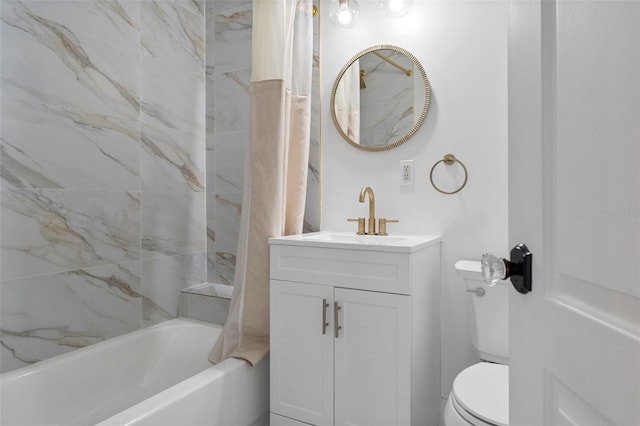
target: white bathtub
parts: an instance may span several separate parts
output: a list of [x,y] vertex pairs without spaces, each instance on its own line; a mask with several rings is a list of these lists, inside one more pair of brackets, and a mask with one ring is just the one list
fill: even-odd
[[213,366],[207,360],[208,353],[222,326],[181,319],[174,320],[131,333],[1,375],[0,380],[0,422],[3,426],[16,425],[163,425],[172,426],[205,425],[235,426],[267,424],[269,405],[268,358],[251,368],[244,361],[230,359]]

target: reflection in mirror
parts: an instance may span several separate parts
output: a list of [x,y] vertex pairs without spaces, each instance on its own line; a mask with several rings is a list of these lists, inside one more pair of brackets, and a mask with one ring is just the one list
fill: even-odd
[[354,56],[340,72],[334,84],[331,97],[331,111],[333,120],[339,133],[351,144],[361,149],[371,151],[380,151],[394,148],[409,139],[417,130],[426,116],[430,97],[430,90],[426,73],[415,57],[405,50],[394,46],[376,46],[365,50]]

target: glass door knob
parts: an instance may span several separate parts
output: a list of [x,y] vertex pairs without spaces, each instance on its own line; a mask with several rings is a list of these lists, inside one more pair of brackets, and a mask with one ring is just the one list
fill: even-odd
[[490,253],[483,254],[481,263],[482,267],[482,272],[484,280],[492,287],[497,281],[509,278],[517,291],[523,294],[529,293],[532,289],[532,254],[524,244],[517,244],[511,251],[510,260],[499,258]]

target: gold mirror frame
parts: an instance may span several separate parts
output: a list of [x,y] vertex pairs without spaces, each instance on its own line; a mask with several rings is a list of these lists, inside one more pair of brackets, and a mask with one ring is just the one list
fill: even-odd
[[[351,145],[361,150],[373,152],[378,152],[392,149],[402,144],[412,137],[420,127],[424,120],[428,111],[431,92],[428,78],[424,69],[416,57],[405,49],[392,45],[377,45],[366,49],[354,55],[340,71],[337,76],[332,88],[330,102],[330,107],[332,119],[335,127],[341,136]],[[408,57],[412,61],[422,77],[425,89],[423,109],[420,115],[412,127],[407,134],[395,142],[384,145],[370,146],[361,145],[350,138],[343,130],[338,121],[336,114],[335,98],[339,83],[344,75],[352,64],[366,54],[378,50],[392,50],[400,53]]]

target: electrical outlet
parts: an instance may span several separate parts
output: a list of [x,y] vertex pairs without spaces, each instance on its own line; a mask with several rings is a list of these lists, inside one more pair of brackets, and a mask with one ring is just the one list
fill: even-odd
[[408,186],[413,184],[414,166],[414,160],[401,160],[399,164],[400,164],[400,185]]

